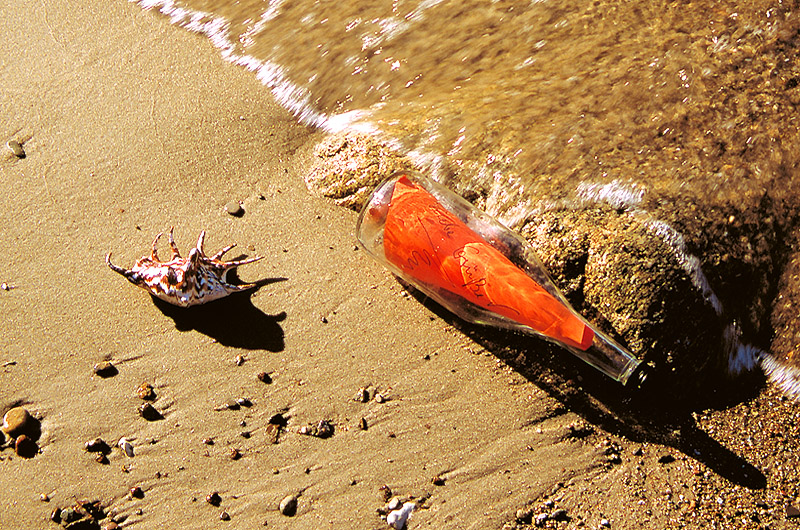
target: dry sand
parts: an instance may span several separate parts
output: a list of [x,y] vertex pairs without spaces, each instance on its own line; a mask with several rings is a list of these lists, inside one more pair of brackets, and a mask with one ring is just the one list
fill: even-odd
[[[674,420],[684,432],[647,437],[647,429],[622,427],[601,405],[582,398],[581,373],[612,402],[624,404],[616,388],[572,362],[578,379],[548,386],[548,370],[515,370],[430,307],[422,304],[354,245],[355,214],[307,194],[302,176],[318,134],[297,124],[249,73],[223,62],[210,43],[126,2],[105,1],[82,7],[56,0],[4,4],[0,28],[4,50],[0,58],[0,138],[20,140],[28,156],[18,160],[3,146],[1,165],[0,279],[13,289],[0,291],[0,413],[20,403],[41,420],[40,452],[32,459],[19,458],[9,446],[0,452],[0,528],[58,528],[48,520],[51,510],[94,498],[126,528],[301,528],[387,528],[376,511],[384,505],[384,484],[395,494],[421,501],[409,528],[503,528],[547,512],[549,527],[598,527],[605,518],[615,528],[732,525],[786,524],[785,505],[798,501],[790,451],[797,445],[797,406],[768,390],[730,410],[696,415],[699,426],[687,439],[685,417]],[[158,303],[106,267],[103,256],[111,250],[116,264],[128,266],[147,252],[154,235],[173,226],[180,250],[187,251],[205,229],[207,251],[235,242],[241,254],[266,256],[239,271],[243,281],[264,280],[258,291],[185,312]],[[98,436],[113,445],[123,436],[133,442],[133,459],[114,449],[102,465],[83,446]],[[148,422],[138,414],[137,386],[153,383],[162,420]],[[335,435],[326,439],[300,435],[298,429],[324,419],[335,425]],[[269,419],[278,412],[289,420],[276,445],[268,438]],[[282,497],[300,493],[297,515],[288,518],[277,511]],[[108,379],[93,374],[93,364],[109,358],[119,372]],[[245,216],[233,218],[223,208],[231,200],[243,201]],[[214,410],[238,396],[250,399],[251,405],[232,410]],[[526,356],[553,351],[533,340]],[[369,387],[372,399],[365,403],[354,399],[361,387]],[[218,491],[222,504],[213,507],[204,497]],[[135,485],[144,490],[142,499],[128,495]],[[271,374],[271,384],[257,380],[259,371]]]

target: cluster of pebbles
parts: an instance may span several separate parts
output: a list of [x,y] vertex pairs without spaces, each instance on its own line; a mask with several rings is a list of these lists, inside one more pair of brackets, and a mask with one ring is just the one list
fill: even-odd
[[[50,513],[50,521],[57,523],[70,530],[94,529],[115,530],[124,520],[95,500],[77,500],[72,506],[54,508]],[[32,459],[38,452],[37,441],[41,433],[40,422],[26,408],[20,406],[9,409],[3,418],[0,448],[13,446],[18,456]],[[381,489],[385,504],[377,510],[388,526],[396,530],[404,529],[411,514],[424,500],[391,496],[391,491],[386,485]],[[100,437],[85,441],[83,449],[94,457],[95,462],[107,465],[111,454],[116,451],[128,458],[135,457],[135,450],[132,440],[124,437],[110,443]],[[155,387],[149,382],[144,382],[134,391],[142,401],[137,413],[146,421],[156,421],[164,419],[164,415],[154,405],[158,398]],[[293,429],[294,434],[325,439],[335,435],[335,425],[330,419],[322,419]],[[289,418],[283,410],[269,416],[265,430],[268,443],[277,444],[289,425]],[[298,513],[300,498],[303,491],[284,496],[277,509],[282,516],[293,517]],[[371,402],[384,403],[389,399],[372,387],[363,387],[358,390],[353,400],[363,403]],[[108,359],[95,363],[92,370],[95,375],[104,379],[113,377],[119,374],[117,367]],[[237,397],[214,407],[215,411],[227,411],[253,407],[253,401],[247,397]],[[205,497],[205,501],[212,506],[221,507],[223,500],[219,492],[213,491]],[[134,486],[127,494],[132,498],[144,498],[144,491],[138,486]],[[272,378],[266,371],[256,374],[256,379],[266,384],[272,384]],[[234,448],[230,456],[234,460],[241,458],[243,453]],[[226,511],[221,511],[219,518],[224,521],[230,520],[232,516]],[[367,420],[361,416],[359,423],[360,430],[367,430]],[[206,438],[201,441],[207,445],[214,445],[214,438]],[[242,437],[249,438],[251,431],[242,432]],[[444,483],[443,478],[433,483],[439,485]],[[244,361],[237,358],[236,364],[240,366]],[[50,498],[43,494],[43,501]]]
[[2,431],[0,435],[0,447],[4,447],[7,445],[13,446],[15,453],[19,456],[25,458],[33,458],[38,452],[38,446],[37,441],[40,434],[40,423],[28,410],[23,407],[14,407],[7,411],[3,418]]

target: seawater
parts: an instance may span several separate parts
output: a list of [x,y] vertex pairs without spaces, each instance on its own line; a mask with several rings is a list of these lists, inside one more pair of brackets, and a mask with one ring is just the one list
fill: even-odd
[[[782,67],[776,42],[797,33],[798,22],[791,6],[780,1],[724,2],[575,0],[570,2],[547,0],[510,1],[466,0],[362,0],[358,2],[261,0],[138,0],[140,6],[161,11],[175,23],[208,36],[227,58],[252,70],[301,121],[332,131],[350,128],[378,133],[437,172],[461,175],[457,187],[489,197],[486,207],[498,215],[522,200],[543,204],[576,195],[580,185],[617,183],[631,195],[642,189],[692,186],[697,193],[710,193],[723,180],[760,178],[787,161],[770,156],[742,161],[741,150],[763,154],[776,131],[740,129],[754,124],[751,116],[771,107],[770,94],[784,85],[765,86],[763,77]],[[761,92],[764,101],[751,101],[750,90]],[[736,163],[735,170],[721,174],[726,161]],[[765,54],[777,64],[766,65],[756,56]]]
[[[732,237],[726,226],[729,218],[738,238],[731,239],[730,264],[767,263],[752,266],[747,274],[777,273],[773,235],[793,232],[798,215],[798,186],[793,185],[800,164],[800,11],[796,3],[781,0],[691,2],[656,0],[137,0],[146,9],[159,10],[175,24],[206,35],[227,59],[251,70],[300,121],[333,132],[352,130],[375,134],[424,165],[433,175],[513,228],[519,228],[544,211],[600,205],[646,217],[647,227],[673,250],[677,261],[708,305],[721,317],[726,312],[710,284],[733,286],[739,265],[729,267],[714,238]],[[711,260],[722,264],[710,281],[702,270]],[[750,304],[729,293],[728,301],[749,312]],[[764,300],[753,302],[761,313],[750,319],[756,323],[768,310]]]

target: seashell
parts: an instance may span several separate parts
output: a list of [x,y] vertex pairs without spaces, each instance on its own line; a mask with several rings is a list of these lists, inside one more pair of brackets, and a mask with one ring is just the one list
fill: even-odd
[[190,251],[188,258],[181,257],[170,229],[169,242],[172,253],[169,261],[161,262],[157,253],[157,243],[162,233],[158,234],[153,242],[151,255],[140,258],[130,270],[112,264],[110,260],[111,252],[106,255],[106,263],[112,270],[122,275],[132,283],[148,291],[153,296],[174,305],[185,307],[203,304],[239,292],[255,288],[257,283],[236,285],[227,282],[227,274],[238,267],[262,259],[262,257],[233,261],[221,261],[222,256],[235,245],[230,245],[210,257],[206,256],[203,249],[205,231],[201,232],[195,248]]

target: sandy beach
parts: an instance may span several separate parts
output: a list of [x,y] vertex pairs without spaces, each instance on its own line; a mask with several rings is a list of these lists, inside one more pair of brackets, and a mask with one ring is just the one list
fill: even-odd
[[[298,124],[248,71],[224,62],[211,43],[127,2],[108,0],[79,8],[63,0],[6,4],[0,30],[6,49],[0,61],[1,218],[0,299],[0,413],[21,405],[41,422],[37,453],[31,458],[18,457],[9,443],[0,453],[0,528],[59,528],[50,515],[81,500],[98,500],[105,516],[98,524],[137,528],[389,528],[379,512],[393,495],[418,503],[408,528],[498,529],[537,526],[555,528],[793,528],[799,524],[800,491],[794,478],[800,437],[798,405],[769,388],[711,410],[684,411],[654,428],[627,426],[623,391],[569,358],[565,376],[556,373],[562,353],[537,341],[509,360],[492,346],[505,337],[485,337],[420,301],[355,245],[355,213],[309,193],[302,178],[321,134]],[[186,312],[158,302],[105,267],[105,255],[126,268],[148,252],[156,234],[173,228],[180,251],[188,252],[204,229],[209,253],[236,242],[229,258],[264,256],[239,271],[241,281],[259,281],[259,289]],[[100,437],[111,447],[103,463],[84,445]],[[300,434],[323,419],[334,427],[328,438]],[[295,515],[282,515],[278,505],[292,494],[298,498]],[[117,372],[102,378],[92,368],[106,359]],[[150,422],[138,410],[147,401],[162,415]],[[152,384],[155,400],[144,401],[136,391],[144,383]],[[232,217],[224,205],[239,200],[245,214]],[[539,353],[548,359],[544,367],[524,368]],[[18,141],[26,156],[17,158],[5,144]],[[122,437],[133,446],[132,458],[116,445]],[[216,491],[220,502],[206,501]]]

